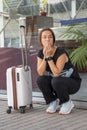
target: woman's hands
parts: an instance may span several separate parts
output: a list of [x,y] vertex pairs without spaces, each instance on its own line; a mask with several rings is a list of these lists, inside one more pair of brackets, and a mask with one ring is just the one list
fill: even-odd
[[53,50],[51,46],[49,45],[47,46],[45,46],[43,50],[44,58],[47,58],[53,56]]

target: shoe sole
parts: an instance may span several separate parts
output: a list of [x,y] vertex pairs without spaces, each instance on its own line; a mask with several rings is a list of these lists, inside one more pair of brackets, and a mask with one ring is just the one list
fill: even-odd
[[59,106],[58,106],[55,111],[51,112],[52,111],[45,111],[49,114],[53,114],[57,112],[56,111],[59,109]]
[[71,113],[74,107],[74,105],[73,105],[70,110],[71,111],[65,112],[67,113],[59,112],[59,115],[66,115]]
[[56,111],[54,112],[48,112],[50,111],[46,112],[49,114],[53,114],[57,112]]

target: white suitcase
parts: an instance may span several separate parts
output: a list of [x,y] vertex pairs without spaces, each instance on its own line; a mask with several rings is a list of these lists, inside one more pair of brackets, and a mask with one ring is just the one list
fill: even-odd
[[7,81],[7,92],[8,106],[7,113],[11,113],[11,109],[14,108],[12,109],[17,109],[22,113],[24,113],[25,112],[25,108],[28,106],[32,107],[32,83],[31,74],[31,70],[29,66],[27,71],[26,69],[25,71],[24,67],[20,66],[16,67],[12,67],[8,68],[6,73]]
[[[25,108],[28,104],[31,107],[33,107],[32,102],[32,86],[31,71],[30,67],[28,65],[27,58],[28,60],[27,55],[27,45],[25,35],[25,24],[24,19],[22,20],[21,18],[20,31],[20,37],[21,43],[22,49],[21,47],[22,53],[22,59],[23,65],[15,67],[11,67],[7,69],[6,73],[7,83],[7,92],[8,106],[7,113],[11,113],[11,108],[20,110],[21,113],[24,113],[25,112]],[[25,45],[25,53],[24,50],[23,45]]]

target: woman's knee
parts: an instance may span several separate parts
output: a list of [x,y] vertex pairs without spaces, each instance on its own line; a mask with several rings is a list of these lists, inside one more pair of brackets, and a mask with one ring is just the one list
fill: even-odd
[[44,76],[39,76],[37,79],[37,84],[42,84],[44,80]]
[[55,90],[57,86],[57,90],[61,85],[62,83],[63,85],[63,80],[62,79],[58,77],[54,77],[51,82],[52,85]]

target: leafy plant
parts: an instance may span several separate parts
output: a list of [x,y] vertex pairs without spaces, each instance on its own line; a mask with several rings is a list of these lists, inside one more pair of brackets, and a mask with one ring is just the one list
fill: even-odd
[[37,0],[32,0],[32,2],[37,3]]
[[47,12],[47,0],[43,0],[41,1],[40,12]]
[[70,58],[73,64],[73,65],[77,67],[77,69],[82,71],[83,70],[87,67],[87,23],[82,23],[78,24],[70,25],[66,31],[64,32],[65,33],[60,36],[64,38],[66,37],[67,38],[65,39],[70,38],[76,41],[77,42],[81,41],[79,42],[81,42],[81,46],[79,46],[79,47],[74,49],[70,54]]

